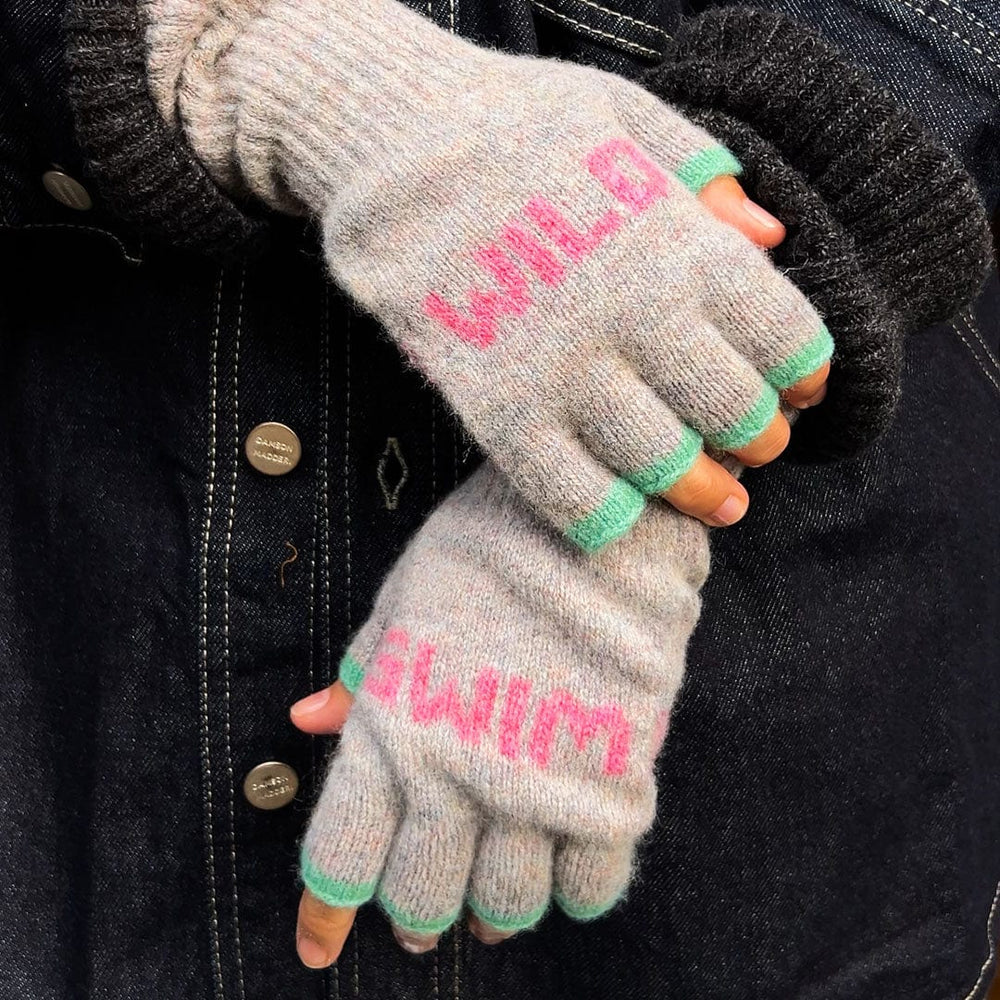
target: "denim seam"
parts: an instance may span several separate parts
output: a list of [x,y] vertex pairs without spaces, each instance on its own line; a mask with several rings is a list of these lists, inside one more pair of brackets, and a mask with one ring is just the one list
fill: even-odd
[[966,347],[980,369],[994,387],[998,394],[1000,394],[1000,383],[989,370],[983,362],[966,337],[964,336],[955,323],[951,323],[950,326]]
[[977,1000],[980,989],[986,984],[986,978],[991,966],[995,961],[997,953],[997,929],[995,925],[998,912],[1000,908],[1000,882],[998,882],[987,920],[986,930],[988,942],[988,954],[982,966],[976,982],[963,1000]]
[[972,43],[971,40],[929,13],[924,9],[916,6],[908,0],[896,0],[905,6],[959,40],[971,50],[999,68],[1000,62],[982,49]]
[[647,29],[656,34],[662,35],[665,39],[670,40],[671,36],[664,30],[652,24],[623,13],[601,5],[591,0],[577,0],[577,2],[600,12],[608,14],[622,21]]
[[966,328],[982,347],[985,355],[991,366],[1000,374],[1000,359],[998,359],[981,333],[978,322],[971,306],[958,316]]
[[[317,519],[316,524],[321,607],[320,612],[320,669],[323,685],[328,687],[332,683],[331,664],[331,637],[332,615],[331,611],[329,465],[329,428],[330,394],[328,349],[330,320],[329,299],[329,286],[324,282],[321,314],[322,332],[322,355],[326,353],[325,363],[321,360],[321,386],[322,398],[317,447]],[[340,998],[340,963],[332,965],[331,974],[326,977],[325,996]],[[318,515],[320,508],[323,514],[321,524]],[[347,582],[350,587],[349,564]]]
[[200,661],[199,710],[203,797],[206,849],[205,857],[209,896],[209,925],[215,996],[221,1000],[225,995],[221,956],[216,888],[215,851],[214,847],[209,699],[209,628],[208,619],[209,609],[208,572],[216,472],[216,432],[218,409],[218,358],[224,271],[220,269],[216,292],[215,319],[210,351],[209,404],[209,448],[208,477],[206,482],[200,565],[199,569],[200,603],[199,657]]
[[[345,586],[344,596],[346,633],[349,635],[353,627],[352,612],[352,554],[353,528],[351,514],[350,464],[351,460],[352,410],[353,403],[351,349],[354,313],[349,309],[345,318],[345,421],[343,475],[344,502]],[[359,932],[355,921],[349,934],[353,942],[352,953],[352,982],[355,998],[360,997],[359,952]],[[328,540],[327,544],[326,579],[328,618],[328,634],[330,623],[329,619],[330,567]],[[327,513],[327,537],[329,540],[329,503],[325,502],[324,506]],[[328,442],[324,449],[324,468],[327,461]],[[339,975],[338,971],[337,989],[339,997]],[[331,667],[328,660],[328,672]]]
[[616,43],[627,50],[633,51],[648,57],[658,58],[663,54],[657,50],[646,47],[622,37],[599,29],[561,13],[543,4],[538,0],[530,0],[532,6],[546,14],[580,29],[584,32],[592,34]]
[[989,35],[1000,42],[1000,34],[989,27],[982,21],[975,17],[972,13],[965,10],[956,3],[952,3],[947,0],[936,0],[938,3],[955,11],[964,17],[973,24],[982,29]]
[[[126,262],[137,266],[143,264],[142,256],[137,257],[130,253],[125,243],[112,232],[95,226],[69,223],[27,223],[19,226],[11,227],[13,231],[26,230],[53,229],[84,231],[108,238],[118,246]],[[140,242],[140,254],[143,246]]]
[[241,1000],[245,1000],[245,989],[239,917],[239,902],[235,812],[235,780],[233,764],[231,732],[231,659],[230,636],[230,562],[235,516],[238,471],[240,462],[239,370],[246,274],[245,264],[241,269],[233,354],[232,394],[233,398],[233,425],[232,468],[223,557],[222,658],[224,685],[224,719],[223,723],[226,769],[229,781],[228,798],[228,810],[232,883],[234,949],[236,961],[237,981]]

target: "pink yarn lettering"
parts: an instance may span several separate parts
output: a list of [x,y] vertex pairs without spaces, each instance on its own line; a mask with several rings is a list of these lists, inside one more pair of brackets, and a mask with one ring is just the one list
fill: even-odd
[[531,682],[524,678],[514,677],[508,685],[506,696],[500,719],[499,748],[502,755],[514,760],[519,756],[521,748],[521,733],[526,716],[532,687]]
[[622,223],[622,216],[613,209],[608,210],[587,230],[579,230],[550,202],[541,196],[536,196],[524,208],[525,215],[530,219],[575,263],[579,263],[594,252],[598,246],[619,229]]
[[424,302],[424,311],[428,316],[454,332],[464,341],[484,350],[495,341],[499,318],[504,315],[522,315],[531,303],[527,282],[524,276],[503,250],[495,244],[489,244],[475,251],[473,258],[480,267],[494,277],[502,289],[501,293],[474,288],[469,291],[469,314],[463,314],[437,293],[429,293]]
[[380,651],[374,661],[375,670],[370,670],[365,674],[364,689],[388,706],[394,707],[406,668],[405,661],[392,652],[381,649],[385,646],[396,646],[399,652],[408,653],[410,642],[409,634],[403,629],[394,628],[387,631],[380,645]]
[[608,740],[604,768],[604,774],[621,777],[626,771],[631,741],[631,727],[620,706],[610,704],[587,710],[569,691],[556,690],[539,706],[529,744],[529,754],[539,767],[548,767],[557,727],[565,718],[578,750],[582,753],[602,728],[608,732]]
[[555,288],[564,280],[566,272],[564,267],[553,253],[542,244],[539,239],[519,224],[512,222],[505,226],[501,234],[502,239],[532,270],[546,284]]
[[499,686],[499,676],[495,670],[488,667],[481,670],[476,679],[471,705],[467,707],[458,692],[455,678],[448,678],[436,693],[429,697],[428,691],[431,667],[435,651],[429,644],[420,643],[414,663],[410,691],[412,719],[426,726],[443,719],[450,722],[462,741],[475,745],[490,727]]
[[[634,143],[626,139],[618,138],[605,143],[589,154],[587,164],[590,171],[614,197],[638,214],[644,212],[657,200],[669,194],[670,184],[666,174]],[[641,180],[627,174],[620,165],[623,159],[641,175]]]

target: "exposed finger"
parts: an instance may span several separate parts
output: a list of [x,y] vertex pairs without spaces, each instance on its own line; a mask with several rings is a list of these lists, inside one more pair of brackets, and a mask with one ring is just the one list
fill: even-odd
[[707,209],[721,221],[735,228],[757,245],[766,248],[773,248],[784,240],[786,232],[784,225],[776,218],[749,198],[735,177],[726,175],[715,178],[704,186],[698,196]]
[[432,950],[436,947],[440,934],[425,934],[405,929],[392,922],[390,926],[395,939],[402,949],[411,954],[422,954]]
[[769,463],[778,457],[786,448],[790,439],[791,430],[787,419],[779,412],[774,417],[766,429],[746,446],[731,451],[745,466],[756,467]]
[[470,913],[467,918],[467,925],[471,934],[483,944],[492,946],[500,943],[512,937],[516,932],[512,930],[508,931],[502,931],[485,923],[474,913]]
[[828,360],[816,371],[802,379],[790,388],[781,392],[781,397],[791,406],[802,409],[821,400],[815,398],[822,392],[825,396],[825,387],[829,374],[831,365]]
[[718,463],[702,452],[696,459],[690,470],[661,496],[679,510],[695,517],[712,526],[721,527],[733,524],[741,519],[749,506],[749,497],[744,487]]
[[337,960],[355,919],[356,908],[336,908],[327,906],[313,895],[309,890],[305,890],[300,900],[296,936],[297,953],[303,964],[312,969],[326,968]]
[[293,724],[304,732],[316,735],[325,735],[339,732],[345,723],[354,701],[353,697],[340,680],[329,687],[313,693],[293,704],[290,710],[290,717]]

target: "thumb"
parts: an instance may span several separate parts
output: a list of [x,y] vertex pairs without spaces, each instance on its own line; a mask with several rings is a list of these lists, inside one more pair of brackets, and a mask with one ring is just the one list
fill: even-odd
[[293,724],[303,732],[318,735],[325,735],[339,732],[345,723],[355,699],[340,680],[329,687],[316,692],[291,705],[290,717]]

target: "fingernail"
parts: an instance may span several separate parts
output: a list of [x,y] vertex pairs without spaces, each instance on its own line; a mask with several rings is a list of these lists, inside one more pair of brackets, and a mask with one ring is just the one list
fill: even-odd
[[290,711],[294,715],[298,715],[309,714],[317,711],[323,707],[329,700],[331,691],[327,688],[316,692],[304,698],[293,704]]
[[331,962],[326,949],[316,940],[308,936],[303,935],[297,938],[297,952],[302,963],[309,968],[316,969],[326,968]]
[[730,495],[708,518],[709,522],[717,526],[728,526],[737,522],[744,516],[748,507],[747,501],[736,495]]
[[818,392],[801,404],[800,408],[803,409],[817,405],[824,400],[827,394],[827,386],[825,383]]
[[408,953],[416,955],[432,951],[438,942],[438,935],[421,935],[405,931],[393,924],[392,931],[397,942]]
[[746,214],[747,214],[761,225],[768,229],[775,229],[782,228],[783,223],[749,198],[745,198],[743,204],[743,208]]

